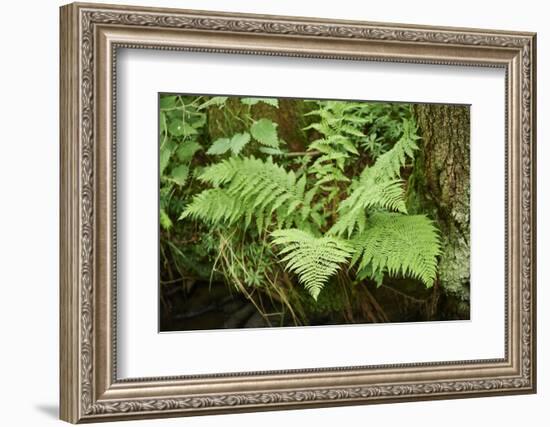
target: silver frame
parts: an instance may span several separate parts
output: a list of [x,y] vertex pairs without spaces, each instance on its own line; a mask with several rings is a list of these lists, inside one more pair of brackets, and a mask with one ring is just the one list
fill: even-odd
[[[535,34],[514,32],[314,19],[76,3],[61,7],[61,30],[60,133],[61,137],[60,346],[61,419],[74,423],[83,422],[297,408],[528,393],[536,392],[535,285],[536,210],[535,159]],[[115,149],[116,57],[118,48],[153,49],[308,57],[329,59],[501,67],[506,70],[506,177],[506,291],[506,339],[503,359],[225,374],[119,380],[116,374],[116,166]]]

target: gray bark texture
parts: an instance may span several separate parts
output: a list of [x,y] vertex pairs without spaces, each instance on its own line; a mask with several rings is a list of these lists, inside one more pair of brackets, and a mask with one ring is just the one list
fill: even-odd
[[416,156],[413,175],[409,178],[408,201],[411,213],[418,212],[426,213],[435,220],[441,232],[442,244],[442,252],[439,263],[437,284],[441,293],[438,311],[445,313],[445,318],[468,319],[470,310],[470,144],[470,107],[464,106],[419,104],[414,106],[414,112],[422,139]]

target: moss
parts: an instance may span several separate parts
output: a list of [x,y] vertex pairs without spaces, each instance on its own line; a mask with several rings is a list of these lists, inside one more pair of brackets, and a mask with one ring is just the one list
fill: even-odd
[[339,312],[343,310],[345,306],[345,301],[344,294],[341,287],[334,281],[330,281],[323,289],[320,293],[316,302],[308,292],[300,291],[300,295],[305,311],[311,315],[327,314],[328,313]]

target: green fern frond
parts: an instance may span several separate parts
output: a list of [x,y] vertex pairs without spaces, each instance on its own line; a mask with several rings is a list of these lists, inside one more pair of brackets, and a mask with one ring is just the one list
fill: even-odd
[[[259,230],[264,228],[271,224],[272,214],[282,216],[280,223],[289,218],[303,217],[304,207],[306,176],[302,176],[298,181],[294,171],[287,171],[282,167],[274,163],[270,158],[265,161],[252,157],[247,158],[233,157],[207,167],[199,177],[201,181],[211,184],[218,188],[206,190],[196,196],[183,212],[182,218],[192,217],[210,223],[226,222],[233,223],[244,218],[246,227],[254,217]],[[297,215],[300,208],[301,214]]]
[[404,215],[393,213],[376,213],[369,217],[364,231],[353,242],[355,252],[350,265],[358,264],[359,273],[368,267],[373,276],[385,272],[391,276],[399,276],[416,278],[422,281],[426,287],[431,287],[436,277],[437,267],[437,257],[441,252],[440,240],[438,230],[432,221],[424,215]]
[[407,213],[403,192],[403,181],[399,180],[391,180],[378,182],[371,180],[360,180],[359,185],[346,200],[343,201],[339,208],[340,216],[336,222],[330,230],[330,234],[341,235],[346,234],[350,237],[356,229],[360,232],[363,231],[363,220],[365,216],[365,210],[371,208],[381,208],[392,211]]
[[380,156],[374,165],[365,168],[358,180],[354,181],[353,185],[354,189],[348,198],[343,201],[339,208],[339,219],[329,232],[338,235],[346,233],[350,236],[357,229],[362,232],[361,225],[365,214],[365,210],[369,208],[379,208],[402,213],[407,213],[403,187],[403,182],[400,178],[400,171],[407,161],[414,158],[414,153],[418,148],[416,142],[419,138],[416,134],[416,126],[412,121],[404,119],[403,124],[403,133],[401,137],[390,150]]
[[241,164],[241,158],[236,157],[232,157],[221,162],[210,165],[200,174],[199,178],[202,182],[209,183],[216,187],[231,181],[237,173]]
[[232,224],[242,213],[241,208],[236,199],[229,194],[225,189],[217,188],[206,190],[195,196],[191,202],[182,213],[179,219],[187,219],[185,218],[199,219],[210,224],[215,224],[225,221]]
[[353,248],[347,241],[330,236],[316,237],[307,232],[296,229],[285,229],[272,232],[273,243],[282,247],[278,254],[285,256],[281,260],[286,264],[286,269],[296,273],[300,282],[315,300],[331,276],[333,276],[352,255]]
[[416,134],[417,128],[414,122],[410,120],[403,119],[403,133],[400,138],[391,149],[380,156],[372,167],[366,168],[361,175],[366,175],[366,179],[371,178],[379,181],[384,180],[389,180],[399,178],[401,169],[406,163],[408,159],[414,159],[414,153],[418,148],[416,141],[421,138]]

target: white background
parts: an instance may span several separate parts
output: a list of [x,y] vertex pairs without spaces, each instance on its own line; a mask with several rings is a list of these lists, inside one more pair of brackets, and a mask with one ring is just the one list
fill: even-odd
[[[118,333],[118,374],[120,378],[166,376],[209,373],[299,369],[306,368],[502,358],[504,354],[504,102],[504,69],[340,61],[320,61],[313,59],[194,53],[127,49],[120,52],[117,61],[118,70],[117,115],[118,176],[117,239],[119,257],[117,261]],[[157,334],[158,306],[157,284],[158,276],[158,227],[157,106],[159,92],[244,94],[256,96],[284,96],[431,102],[442,102],[471,105],[471,270],[472,300],[470,321],[364,325],[345,325],[310,328],[266,328],[226,331],[200,331]],[[211,350],[212,344],[224,349],[224,358],[216,357]],[[492,163],[492,174],[486,174],[487,162]],[[153,80],[149,76],[163,76]]]
[[[0,283],[4,292],[0,301],[2,348],[0,355],[1,424],[12,426],[38,426],[57,425],[58,375],[58,123],[58,1],[11,2],[3,7],[2,34],[2,63],[0,85],[1,118],[0,195],[2,202],[0,229],[1,260],[0,267]],[[402,423],[412,426],[474,426],[489,423],[499,426],[527,425],[532,426],[547,426],[550,380],[547,367],[550,352],[550,338],[546,337],[550,316],[547,306],[550,295],[544,285],[550,280],[550,268],[545,261],[550,245],[543,237],[549,235],[549,224],[544,220],[550,216],[549,195],[544,193],[550,178],[550,171],[542,166],[550,160],[550,152],[544,142],[549,136],[549,126],[539,118],[538,132],[539,146],[539,223],[538,227],[539,245],[539,394],[535,395],[293,411],[273,412],[169,420],[130,422],[123,425],[168,425],[209,426],[221,425],[258,426],[303,425],[330,426],[344,422],[393,426]],[[550,74],[548,14],[540,1],[490,1],[432,2],[424,1],[360,2],[356,0],[316,1],[281,0],[269,2],[231,0],[143,1],[134,0],[136,4],[352,19],[538,31],[538,63],[538,118],[548,117],[550,113],[546,75]]]

